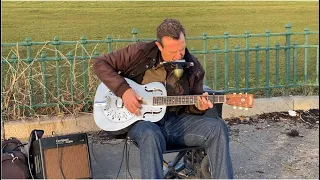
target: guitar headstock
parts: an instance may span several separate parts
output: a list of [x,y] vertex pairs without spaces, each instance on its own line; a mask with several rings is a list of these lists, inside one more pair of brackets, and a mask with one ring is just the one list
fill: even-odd
[[247,109],[248,108],[252,108],[254,101],[254,99],[253,94],[246,94],[238,93],[240,94],[232,93],[234,94],[230,94],[226,95],[226,103],[229,105],[233,106],[235,109],[235,107],[239,107],[241,108],[243,107]]

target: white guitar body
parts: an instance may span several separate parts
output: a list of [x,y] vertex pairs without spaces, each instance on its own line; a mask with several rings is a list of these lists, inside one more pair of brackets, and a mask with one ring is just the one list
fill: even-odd
[[158,82],[154,82],[144,85],[140,85],[130,79],[124,78],[130,86],[139,96],[143,97],[143,103],[141,109],[140,108],[141,115],[137,116],[131,113],[124,107],[122,99],[113,94],[103,82],[98,87],[95,96],[93,109],[94,119],[98,127],[106,131],[117,131],[127,127],[137,121],[142,120],[147,121],[156,122],[162,119],[165,114],[166,110],[166,106],[154,106],[152,97],[157,96],[167,96],[167,92],[165,86]]

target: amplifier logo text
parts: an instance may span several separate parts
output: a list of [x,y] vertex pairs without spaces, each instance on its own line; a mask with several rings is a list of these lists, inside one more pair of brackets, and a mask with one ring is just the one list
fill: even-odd
[[68,138],[64,139],[58,139],[56,140],[56,144],[64,144],[71,143],[74,141],[72,140],[71,140]]

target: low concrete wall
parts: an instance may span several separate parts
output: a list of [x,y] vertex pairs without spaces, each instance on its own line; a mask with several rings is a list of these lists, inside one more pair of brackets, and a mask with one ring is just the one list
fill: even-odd
[[31,131],[35,129],[39,129],[44,130],[44,137],[51,136],[53,130],[58,135],[69,134],[81,132],[99,131],[100,130],[96,125],[93,118],[93,115],[89,114],[84,115],[80,115],[79,117],[68,116],[60,117],[46,117],[41,119],[37,119],[23,122],[24,121],[10,121],[4,124],[4,134],[5,138],[14,137],[19,139],[24,140],[28,139]]
[[249,116],[259,114],[274,112],[278,112],[292,110],[300,110],[319,109],[319,96],[290,96],[289,97],[285,97],[263,98],[257,99],[256,98],[252,109],[247,110],[233,109],[233,107],[226,104],[223,105],[223,118],[229,118],[243,116]]
[[[45,131],[44,137],[51,136],[52,131],[55,131],[58,135],[75,133],[82,132],[98,131],[100,130],[96,125],[93,118],[93,114],[85,114],[78,117],[69,116],[57,117],[46,117],[29,121],[11,121],[4,123],[2,129],[4,138],[15,137],[19,139],[24,140],[28,139],[30,132],[34,129],[41,129]],[[292,110],[298,110],[319,109],[319,96],[292,96],[290,97],[284,97],[266,98],[256,99],[253,108],[247,110],[233,109],[233,107],[226,104],[223,105],[223,118],[229,118],[243,116],[249,116],[259,114],[274,112],[278,112]]]

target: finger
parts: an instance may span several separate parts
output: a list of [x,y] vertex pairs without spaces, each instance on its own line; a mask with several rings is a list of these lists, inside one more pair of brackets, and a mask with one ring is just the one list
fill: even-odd
[[198,95],[197,98],[197,103],[194,105],[199,109],[200,104],[201,100],[201,99]]
[[141,114],[141,113],[139,108],[136,109],[134,114],[137,116],[140,116]]
[[140,102],[143,98],[141,96],[137,95],[136,94],[136,97]]
[[135,114],[138,108],[139,112],[141,107],[142,107],[140,102],[142,102],[137,99],[133,99],[131,106],[132,109]]
[[208,96],[209,95],[208,92],[206,92],[202,94],[204,95],[202,96]]
[[135,113],[135,112],[138,107],[132,102],[129,103],[124,106],[127,108],[128,112],[129,110],[131,113]]
[[204,104],[203,107],[205,110],[209,108],[212,108],[213,106],[212,102],[206,97],[202,97],[204,98],[202,99]]
[[133,104],[135,103],[130,102],[132,103],[128,103],[126,106],[127,110],[132,113],[135,113],[135,110],[138,108]]
[[133,109],[135,109],[139,107],[140,109],[141,105],[140,102],[136,97],[135,100],[134,98],[132,102],[136,108]]
[[135,110],[133,106],[127,106],[127,110],[132,113],[134,113]]
[[208,109],[209,106],[208,101],[206,97],[202,97],[203,108]]
[[202,99],[199,95],[197,98],[198,100],[197,102],[197,106],[196,107],[200,110],[204,109],[203,108],[203,104]]
[[208,104],[210,108],[213,108],[213,103],[209,100],[208,99]]

